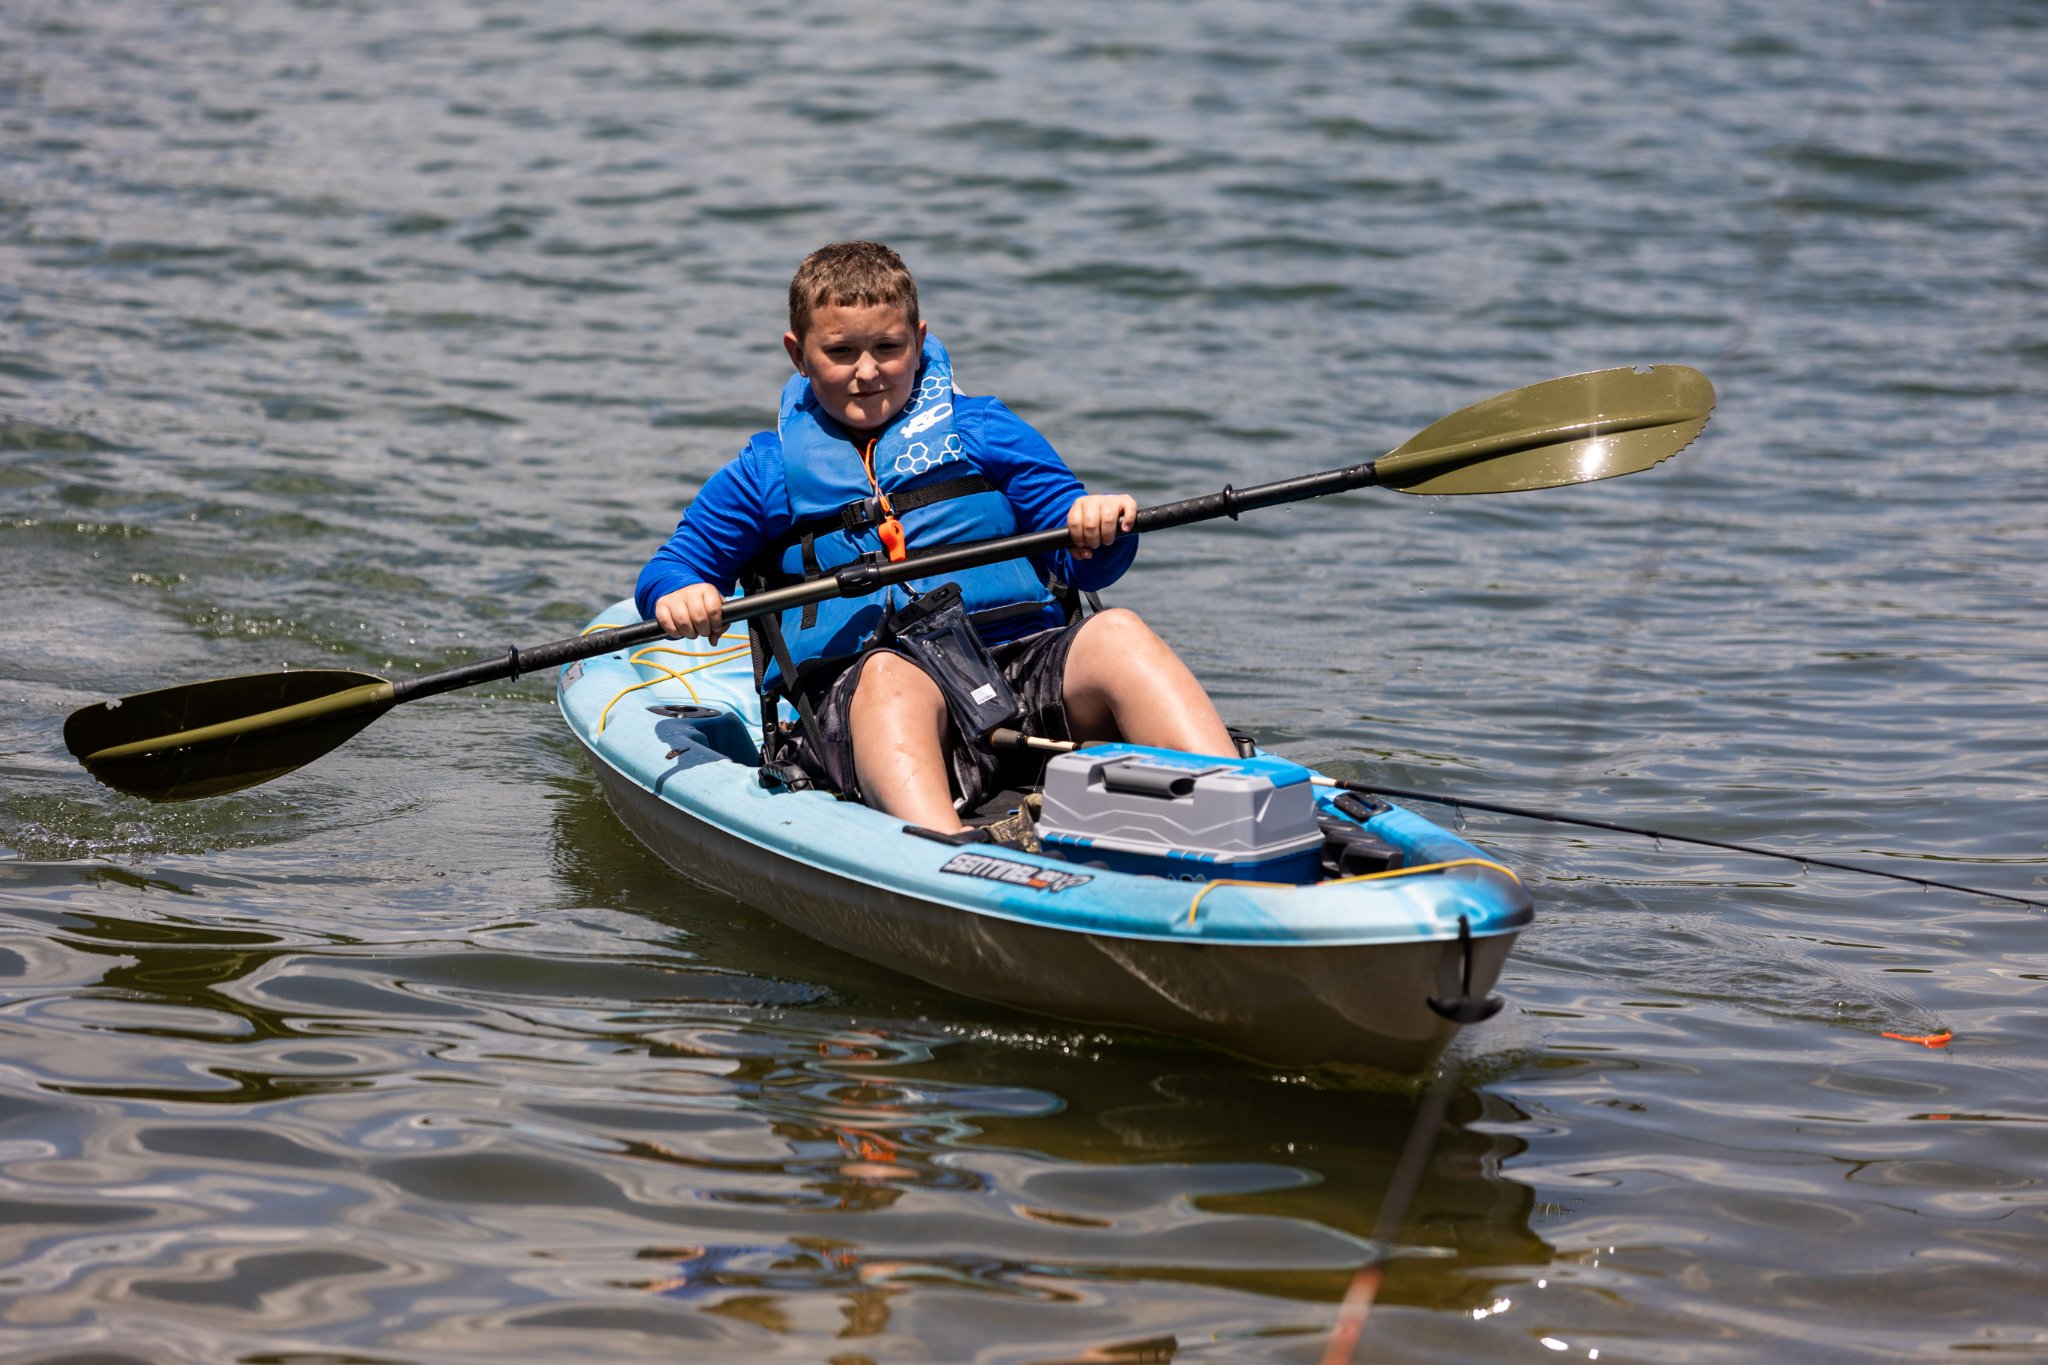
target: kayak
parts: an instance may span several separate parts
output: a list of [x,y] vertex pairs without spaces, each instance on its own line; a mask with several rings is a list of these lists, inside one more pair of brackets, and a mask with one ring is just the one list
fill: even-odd
[[[1088,745],[1049,760],[1043,791],[1030,802],[1039,838],[1015,843],[971,842],[918,830],[864,805],[764,781],[759,765],[760,703],[743,632],[717,642],[668,641],[578,660],[558,673],[557,702],[626,828],[680,872],[830,946],[951,992],[1054,1018],[1196,1039],[1277,1065],[1358,1064],[1402,1075],[1426,1070],[1460,1029],[1498,1007],[1487,997],[1517,936],[1534,918],[1530,898],[1515,874],[1452,833],[1403,808],[1335,789],[1320,774],[1266,753],[1225,760],[1122,745]],[[601,613],[588,629],[633,625],[639,617],[630,599]]]

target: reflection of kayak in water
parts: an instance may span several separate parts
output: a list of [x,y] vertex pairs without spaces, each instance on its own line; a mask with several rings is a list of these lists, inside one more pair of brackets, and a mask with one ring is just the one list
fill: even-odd
[[[669,1248],[657,1254],[676,1258],[666,1274],[650,1281],[646,1287],[663,1295],[678,1298],[694,1298],[722,1292],[741,1286],[752,1288],[763,1287],[764,1271],[784,1264],[799,1249],[783,1243],[779,1245],[719,1245],[684,1248]],[[791,1283],[775,1286],[783,1288],[813,1287],[818,1279],[814,1268],[806,1267],[805,1271],[783,1277]]]
[[[1532,907],[1517,878],[1461,839],[1407,810],[1314,788],[1308,770],[1267,755],[1228,761],[1119,746],[1093,746],[1054,761],[1038,826],[1043,849],[943,841],[857,803],[761,783],[757,743],[759,707],[746,647],[730,634],[715,653],[698,644],[663,644],[591,658],[561,672],[558,700],[624,823],[670,864],[820,941],[949,990],[1037,1013],[1196,1038],[1275,1063],[1355,1062],[1403,1073],[1427,1067],[1490,988]],[[592,626],[631,624],[638,616],[628,601],[602,614]]]
[[743,1294],[795,1294],[858,1289],[871,1284],[884,1284],[907,1269],[916,1269],[922,1262],[900,1258],[870,1259],[847,1247],[828,1244],[825,1239],[803,1239],[771,1245],[713,1245],[651,1249],[644,1256],[673,1259],[665,1274],[649,1280],[641,1287],[669,1298],[694,1299]]

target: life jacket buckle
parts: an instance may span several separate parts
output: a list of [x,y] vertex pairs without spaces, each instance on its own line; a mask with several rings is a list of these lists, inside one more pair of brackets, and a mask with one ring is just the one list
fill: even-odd
[[840,516],[843,528],[849,533],[859,533],[878,525],[881,520],[881,511],[878,498],[871,497],[850,502],[841,509]]

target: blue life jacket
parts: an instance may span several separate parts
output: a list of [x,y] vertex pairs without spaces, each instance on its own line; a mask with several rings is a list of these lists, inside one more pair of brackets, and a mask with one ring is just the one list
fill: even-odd
[[[874,476],[903,528],[909,553],[1016,534],[1020,529],[1013,506],[968,459],[953,420],[955,387],[948,355],[936,339],[927,338],[913,398],[876,438]],[[797,374],[784,387],[777,421],[792,529],[756,557],[754,580],[766,587],[814,579],[861,559],[887,559],[877,527],[882,518],[859,447],[820,404],[808,379]],[[898,589],[888,586],[863,596],[833,598],[780,614],[780,626],[791,658],[801,673],[807,666],[855,656],[874,634]],[[1026,559],[1017,559],[909,583],[920,594],[946,581],[959,583],[970,620],[985,626],[1057,607],[1057,600]],[[762,689],[769,692],[780,682],[781,670],[771,658],[763,670]]]

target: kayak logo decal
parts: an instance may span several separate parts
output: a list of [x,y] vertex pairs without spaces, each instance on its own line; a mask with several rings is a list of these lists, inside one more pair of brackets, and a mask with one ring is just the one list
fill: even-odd
[[1053,870],[977,852],[963,852],[956,855],[939,869],[945,873],[974,877],[1047,892],[1058,892],[1093,881],[1092,875]]

